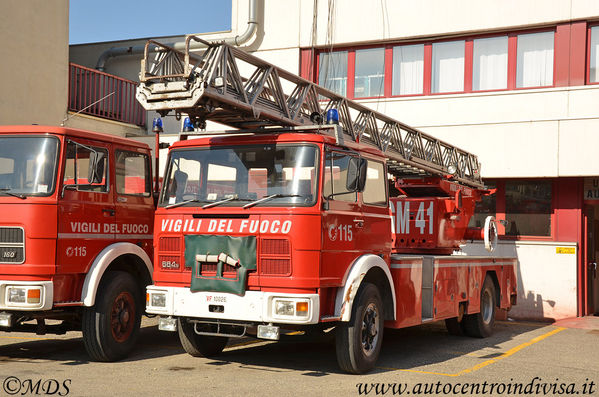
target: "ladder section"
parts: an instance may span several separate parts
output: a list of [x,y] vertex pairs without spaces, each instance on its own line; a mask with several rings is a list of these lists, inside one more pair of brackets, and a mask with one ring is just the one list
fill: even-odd
[[[337,109],[344,138],[379,148],[388,158],[388,170],[398,177],[421,176],[444,176],[453,175],[453,180],[474,188],[483,188],[478,160],[476,156],[351,100],[277,67],[239,49],[223,43],[209,43],[195,36],[188,36],[183,52],[152,40],[146,43],[144,57],[141,62],[140,85],[137,90],[137,99],[147,111],[155,111],[163,115],[173,110],[177,115],[187,114],[196,126],[203,127],[208,120],[241,129],[258,129],[264,127],[291,127],[321,124],[323,115],[330,109]],[[191,40],[201,42],[208,48],[202,53],[190,53]]]

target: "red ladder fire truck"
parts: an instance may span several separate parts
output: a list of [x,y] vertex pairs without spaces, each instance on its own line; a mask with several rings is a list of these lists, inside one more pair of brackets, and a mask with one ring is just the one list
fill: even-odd
[[[356,374],[373,369],[381,348],[384,327],[401,328],[444,319],[450,332],[482,337],[491,334],[497,309],[509,309],[516,299],[515,258],[465,256],[459,252],[459,245],[483,231],[467,229],[476,203],[486,192],[481,179],[477,157],[276,67],[227,44],[208,44],[202,55],[189,52],[190,35],[183,53],[153,41],[147,42],[137,97],[144,107],[164,115],[173,110],[178,117],[187,113],[191,124],[202,129],[209,119],[238,129],[221,133],[202,133],[193,139],[183,138],[170,147],[164,183],[156,212],[154,284],[147,288],[146,312],[160,315],[159,329],[178,332],[182,345],[193,356],[211,356],[222,352],[228,338],[249,335],[276,341],[283,331],[335,328],[337,359],[341,369]],[[484,236],[490,249],[496,241],[495,223],[488,218]]]
[[71,330],[82,330],[85,347],[92,359],[106,361],[119,360],[132,350],[137,337],[142,313],[145,286],[151,283],[154,204],[149,146],[134,141],[114,136],[69,128],[30,125],[30,126],[0,126],[0,331],[11,331],[62,334]]

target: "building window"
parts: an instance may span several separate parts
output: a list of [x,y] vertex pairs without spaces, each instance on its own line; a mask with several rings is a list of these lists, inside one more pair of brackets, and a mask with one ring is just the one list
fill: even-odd
[[552,181],[506,181],[505,186],[505,205],[506,211],[505,218],[508,223],[506,227],[506,235],[513,236],[527,235],[532,236],[551,236],[552,192]]
[[508,39],[506,35],[502,37],[497,37],[481,39],[477,39],[473,41],[473,74],[472,89],[475,91],[486,90],[503,89],[507,89],[508,65]]
[[554,45],[554,32],[539,33],[518,35],[517,42],[517,66],[516,87],[534,87],[549,86],[553,85]]
[[464,70],[465,42],[463,41],[457,41],[433,43],[432,48],[432,93],[459,92],[464,91]]
[[348,71],[348,51],[338,51],[334,52],[321,53],[319,59],[320,59],[319,72],[319,85],[336,93],[343,96],[346,96]]
[[485,224],[485,221],[488,216],[496,217],[496,184],[493,182],[485,182],[486,187],[491,191],[491,193],[482,197],[482,199],[476,203],[475,208],[475,214],[471,218],[469,223],[469,227],[483,228]]
[[393,48],[392,95],[414,95],[423,93],[424,59],[424,44],[415,45],[397,46]]
[[591,27],[590,42],[590,68],[589,79],[591,83],[595,83],[599,82],[599,75],[598,71],[599,61],[599,26]]
[[487,216],[495,216],[497,222],[499,234],[508,238],[545,239],[552,236],[553,194],[553,180],[502,180],[490,182],[485,180],[486,187],[491,190],[491,194],[484,196],[481,201],[476,204],[475,213],[470,220],[469,227],[484,227],[484,222]]
[[[507,33],[481,37],[465,37],[459,40],[428,42],[405,44],[392,44],[334,51],[323,49],[318,58],[318,84],[341,95],[351,98],[363,98],[448,93],[466,93],[493,90],[546,87],[554,86],[554,75],[569,73],[563,64],[557,64],[562,69],[554,70],[556,57],[568,58],[570,54],[555,53],[555,42],[564,42],[566,29],[534,33]],[[588,54],[584,54],[588,62],[588,83],[599,83],[599,25],[588,29]],[[302,76],[308,77],[309,68],[302,66]],[[558,47],[558,51],[565,51],[563,45]],[[301,54],[312,52],[306,49]]]
[[356,98],[365,97],[375,97],[384,95],[384,74],[385,52],[384,48],[373,48],[369,49],[357,50],[355,53],[355,80],[354,95]]

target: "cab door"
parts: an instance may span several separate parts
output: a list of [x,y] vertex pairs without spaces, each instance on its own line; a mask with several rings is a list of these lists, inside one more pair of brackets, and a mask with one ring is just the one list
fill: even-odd
[[360,239],[357,243],[359,247],[362,247],[369,252],[375,255],[381,255],[388,264],[392,246],[391,225],[391,218],[389,212],[387,194],[388,196],[387,188],[388,184],[385,166],[382,160],[378,161],[373,159],[368,159],[366,168],[367,172],[364,190],[360,195],[361,199],[361,217],[363,226],[359,235]]
[[363,253],[357,244],[363,231],[364,225],[364,220],[361,213],[357,193],[348,191],[347,184],[349,164],[351,158],[357,158],[356,154],[328,149],[325,153],[325,165],[323,169],[323,210],[321,234],[322,238],[322,250],[321,279],[326,283],[341,283],[346,271],[354,260]]
[[110,144],[78,138],[65,138],[65,149],[62,180],[60,187],[57,256],[57,273],[69,274],[86,273],[94,259],[105,247],[114,242],[116,211],[112,191],[110,187],[110,168],[112,164],[109,156],[111,149]]
[[118,241],[127,241],[142,247],[150,257],[152,257],[153,219],[154,208],[151,187],[151,170],[149,154],[142,149],[123,147],[116,146],[114,152],[116,208],[117,236]]

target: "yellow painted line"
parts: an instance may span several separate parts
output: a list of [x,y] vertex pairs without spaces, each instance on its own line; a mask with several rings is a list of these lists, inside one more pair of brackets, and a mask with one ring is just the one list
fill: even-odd
[[452,374],[435,372],[415,370],[384,367],[376,367],[378,368],[388,370],[395,370],[405,372],[409,372],[445,376],[452,377],[456,377],[473,372],[485,367],[510,356],[525,348],[543,340],[566,329],[567,328],[560,327],[534,338],[511,349],[499,356],[485,361],[474,366]]
[[17,339],[36,340],[49,340],[53,338],[47,338],[33,337],[29,337],[11,336],[0,336],[0,339]]

